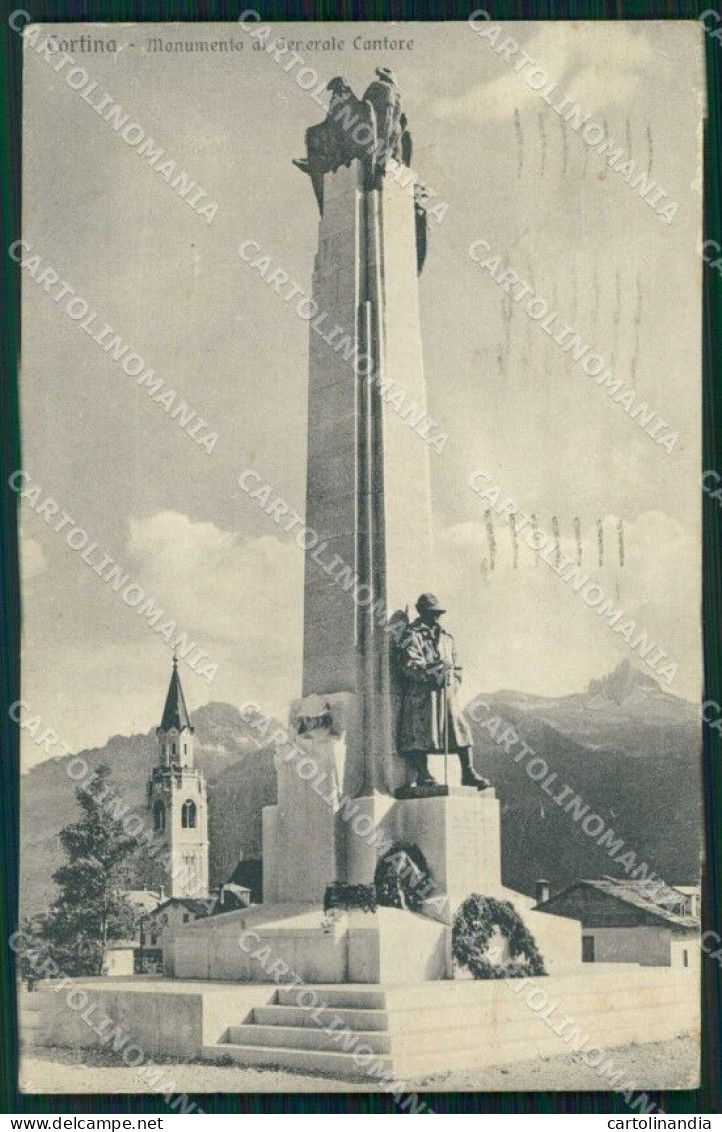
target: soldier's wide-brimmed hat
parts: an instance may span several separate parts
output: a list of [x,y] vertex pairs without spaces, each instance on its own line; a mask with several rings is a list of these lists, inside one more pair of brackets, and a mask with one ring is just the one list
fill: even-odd
[[437,597],[432,593],[427,592],[420,595],[416,603],[416,607],[419,613],[426,611],[428,612],[432,611],[441,614],[447,612],[440,604]]
[[385,79],[390,82],[396,85],[396,79],[393,70],[388,67],[384,66],[382,67],[376,68],[375,72],[378,77],[383,80]]

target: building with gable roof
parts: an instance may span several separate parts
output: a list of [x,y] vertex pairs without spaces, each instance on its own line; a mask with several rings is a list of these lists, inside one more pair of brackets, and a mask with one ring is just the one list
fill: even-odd
[[582,927],[582,962],[635,962],[645,966],[693,967],[699,965],[699,945],[700,921],[692,912],[695,907],[694,886],[676,888],[656,882],[604,876],[600,878],[580,880],[537,904],[535,910],[580,920]]

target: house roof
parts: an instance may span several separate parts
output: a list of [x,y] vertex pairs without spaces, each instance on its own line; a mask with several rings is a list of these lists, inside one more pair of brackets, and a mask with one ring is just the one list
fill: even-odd
[[248,887],[229,882],[225,882],[221,887],[219,895],[219,899],[212,911],[212,915],[222,914],[235,909],[248,907],[252,902],[252,890]]
[[159,730],[168,731],[174,728],[179,731],[185,729],[193,730],[190,723],[183,692],[177,667],[177,657],[173,657],[173,669]]
[[209,915],[209,901],[202,899],[196,899],[188,897],[170,897],[151,911],[146,918],[153,916],[172,905],[182,905],[197,916],[199,918]]
[[131,903],[139,907],[144,911],[149,911],[154,909],[160,902],[160,894],[156,891],[145,889],[132,889],[125,892],[126,899]]
[[696,918],[685,915],[683,911],[676,911],[675,908],[684,908],[684,894],[676,889],[658,882],[652,883],[605,876],[588,882],[598,889],[622,899],[635,906],[662,916],[672,922],[688,922],[686,926],[699,926]]
[[537,910],[552,911],[552,906],[575,890],[581,887],[590,888],[642,910],[645,914],[675,927],[695,929],[700,927],[698,918],[674,910],[674,906],[684,907],[684,894],[678,890],[662,884],[604,876],[600,878],[589,878],[578,881],[540,904],[536,905]]

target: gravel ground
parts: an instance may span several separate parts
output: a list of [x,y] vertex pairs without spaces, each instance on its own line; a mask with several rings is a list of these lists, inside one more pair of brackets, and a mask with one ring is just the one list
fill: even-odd
[[[56,1049],[36,1049],[21,1061],[20,1086],[23,1093],[146,1093],[154,1091],[138,1077],[137,1071],[118,1063],[117,1058],[105,1054]],[[584,1065],[577,1055],[571,1054],[541,1058],[526,1063],[447,1073],[407,1082],[410,1091],[538,1091],[599,1090],[605,1087],[593,1069]],[[198,1062],[166,1062],[162,1083],[175,1082],[180,1093],[262,1093],[376,1091],[372,1085],[352,1085],[338,1079],[290,1073],[284,1070],[227,1067]],[[694,1087],[697,1083],[699,1052],[698,1042],[689,1037],[680,1037],[670,1041],[617,1047],[608,1053],[626,1080],[636,1082],[642,1090]]]

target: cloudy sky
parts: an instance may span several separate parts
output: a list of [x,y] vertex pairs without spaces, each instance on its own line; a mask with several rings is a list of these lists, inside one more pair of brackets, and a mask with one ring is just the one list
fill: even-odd
[[[565,545],[579,519],[586,567],[595,563],[598,520],[606,536],[602,584],[679,666],[672,691],[694,700],[700,683],[699,599],[700,263],[700,32],[694,23],[507,24],[524,49],[680,206],[669,227],[467,25],[277,25],[325,80],[341,72],[360,94],[379,64],[394,66],[413,134],[416,171],[449,206],[442,225],[432,224],[429,257],[419,285],[430,414],[451,437],[442,455],[431,453],[437,560],[428,573],[443,594],[465,667],[468,694],[502,687],[553,695],[579,691],[629,653],[626,644],[523,548],[515,570],[507,526],[495,519],[496,558],[491,571],[484,504],[467,487],[470,471],[482,469],[547,530],[555,516]],[[299,513],[303,511],[306,444],[307,327],[237,256],[238,243],[252,238],[302,287],[309,287],[318,217],[310,186],[290,160],[303,152],[303,131],[322,115],[310,97],[234,25],[111,25],[87,34],[117,41],[116,53],[74,54],[90,75],[220,206],[210,226],[35,53],[26,51],[24,238],[220,435],[211,456],[195,443],[29,278],[24,291],[22,390],[23,468],[220,666],[211,687],[184,665],[183,682],[192,708],[210,699],[239,703],[251,696],[280,717],[300,688],[303,553],[237,487],[238,472],[254,466]],[[23,696],[75,749],[157,725],[170,669],[168,646],[27,506],[23,507]],[[556,347],[466,254],[473,239],[483,238],[586,338],[680,435],[671,455],[658,445]],[[242,52],[206,54],[149,52],[153,36],[244,40]],[[354,50],[358,34],[413,40],[412,51]],[[615,558],[617,523],[624,524],[625,564]],[[26,744],[26,766],[43,756]],[[334,35],[346,49],[321,46]]]

